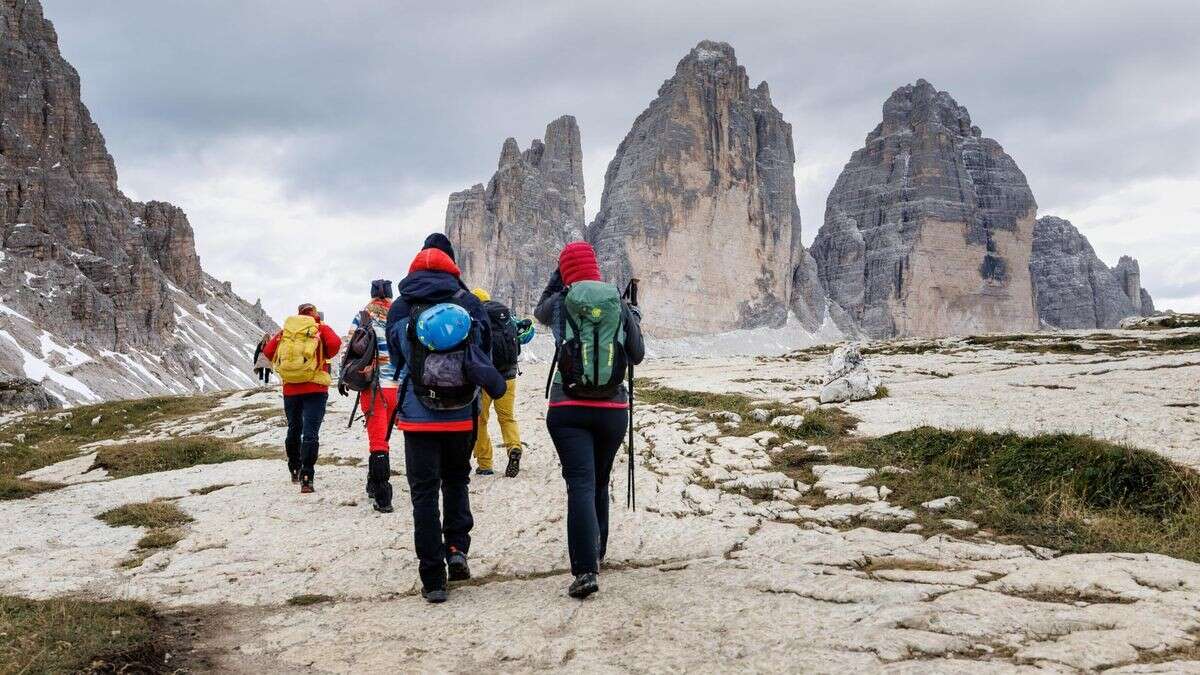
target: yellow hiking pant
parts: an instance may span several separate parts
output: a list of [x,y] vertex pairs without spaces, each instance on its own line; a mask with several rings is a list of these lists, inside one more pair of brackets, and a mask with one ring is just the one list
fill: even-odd
[[491,409],[494,404],[499,422],[505,447],[510,450],[522,448],[518,428],[514,413],[517,380],[515,378],[507,380],[507,391],[500,399],[493,399],[484,391],[482,395],[477,437],[473,452],[478,469],[493,469],[493,448],[488,430]]

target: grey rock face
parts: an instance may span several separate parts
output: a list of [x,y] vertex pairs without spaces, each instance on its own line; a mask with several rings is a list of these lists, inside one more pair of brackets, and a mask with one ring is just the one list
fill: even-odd
[[1151,296],[1141,285],[1139,261],[1128,256],[1122,256],[1119,260],[1117,265],[1112,271],[1125,295],[1129,298],[1135,313],[1140,316],[1151,316],[1155,311]]
[[800,219],[795,197],[791,127],[773,105],[766,82],[753,89],[729,44],[703,41],[678,63],[675,74],[658,90],[658,96],[636,120],[608,168],[599,211],[587,234],[596,247],[606,279],[621,284],[635,276],[642,280],[643,328],[651,335],[667,337],[783,323],[791,306],[808,328],[815,328],[825,317],[825,299],[800,243]]
[[[182,210],[164,202],[137,203],[126,198],[117,187],[117,174],[101,133],[80,99],[79,75],[60,55],[56,34],[37,0],[0,1],[0,193],[3,197],[0,225],[0,371],[34,378],[55,395],[72,402],[115,396],[247,385],[253,382],[248,374],[220,375],[245,358],[238,352],[275,326],[263,312],[224,290],[201,269],[190,224]],[[193,331],[187,323],[214,321],[205,310],[231,323]],[[132,365],[121,360],[133,354],[139,365],[162,375],[143,378]],[[215,341],[195,350],[192,344],[207,330]],[[121,379],[130,371],[146,381],[134,386]],[[193,364],[198,360],[216,361],[209,370]]]
[[547,125],[544,140],[534,140],[530,148],[522,152],[513,138],[507,139],[502,148],[498,169],[486,187],[480,184],[451,195],[446,214],[446,234],[454,244],[465,282],[488,290],[494,299],[509,304],[520,316],[531,313],[550,274],[556,267],[559,252],[566,243],[584,238],[584,189],[580,132],[574,116],[563,116]]
[[1034,243],[1029,266],[1035,289],[1039,318],[1043,324],[1060,328],[1111,328],[1119,326],[1122,319],[1142,314],[1143,290],[1140,285],[1140,271],[1136,261],[1126,256],[1122,258],[1115,269],[1111,269],[1098,258],[1089,242],[1069,221],[1051,216],[1037,219],[1034,231]]
[[39,383],[27,378],[9,378],[0,376],[0,412],[13,411],[33,412],[61,408],[62,404],[45,390]]
[[1038,327],[1028,267],[1036,205],[1023,173],[995,140],[982,137],[980,129],[972,124],[968,111],[924,80],[897,89],[883,105],[883,120],[852,155],[828,198],[824,222],[812,248],[821,284],[867,335],[877,338],[908,335],[931,336],[1009,330],[1031,330]]

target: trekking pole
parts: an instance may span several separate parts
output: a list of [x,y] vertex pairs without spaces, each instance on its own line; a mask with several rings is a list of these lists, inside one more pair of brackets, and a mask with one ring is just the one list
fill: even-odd
[[[627,507],[636,510],[635,480],[634,431],[633,417],[634,411],[634,363],[628,362],[628,392],[629,414],[629,436],[627,448],[628,458],[628,472]],[[630,305],[636,307],[638,303],[637,295],[639,279],[631,278],[625,292]]]

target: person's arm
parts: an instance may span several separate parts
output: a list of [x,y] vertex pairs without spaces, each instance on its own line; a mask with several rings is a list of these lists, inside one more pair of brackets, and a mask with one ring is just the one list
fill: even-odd
[[645,354],[644,341],[640,326],[640,312],[633,309],[628,305],[624,305],[624,316],[626,327],[626,336],[625,347],[627,355],[633,365],[638,365],[643,361]]
[[535,318],[544,325],[549,326],[553,324],[556,305],[558,298],[564,287],[559,270],[556,268],[543,291],[534,313]]
[[267,343],[263,348],[262,352],[269,360],[273,361],[282,335],[282,331],[278,332]]
[[342,343],[341,339],[332,328],[327,324],[321,323],[319,331],[326,359],[333,358],[339,351]]
[[400,342],[404,339],[403,331],[407,329],[405,322],[409,314],[409,307],[403,300],[397,299],[390,308],[387,317],[385,328],[385,334],[387,342],[390,363],[394,366],[397,377],[406,364]]
[[471,383],[481,387],[494,399],[499,399],[506,393],[507,385],[505,378],[494,366],[490,357],[483,349],[483,337],[481,332],[475,332],[466,352],[464,368],[467,378]]

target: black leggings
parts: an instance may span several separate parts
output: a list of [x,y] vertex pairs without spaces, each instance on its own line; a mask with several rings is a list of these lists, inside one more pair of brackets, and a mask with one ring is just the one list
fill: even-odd
[[572,574],[598,573],[599,561],[605,557],[609,527],[609,481],[615,456],[624,439],[628,417],[625,409],[572,406],[553,406],[547,414],[546,423],[560,460],[567,489],[567,510],[568,546]]

